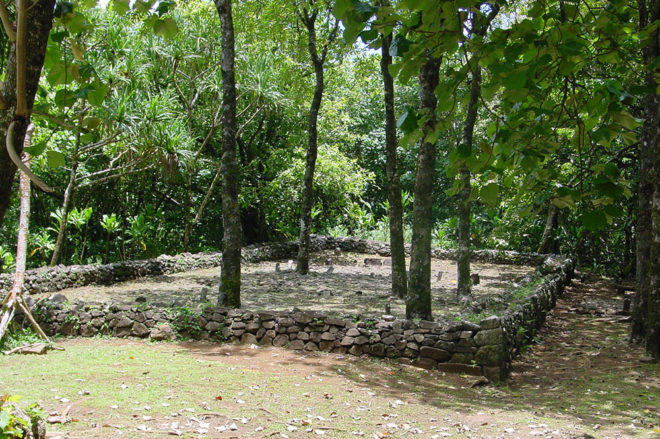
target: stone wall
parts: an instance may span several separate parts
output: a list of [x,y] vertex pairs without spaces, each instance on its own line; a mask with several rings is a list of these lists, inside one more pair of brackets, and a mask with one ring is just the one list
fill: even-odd
[[[219,266],[223,255],[219,252],[193,254],[187,253],[173,256],[163,255],[153,259],[120,262],[102,265],[82,265],[46,267],[28,270],[25,277],[25,290],[32,294],[58,291],[67,288],[84,286],[92,284],[106,285],[147,276],[161,275]],[[357,252],[377,254],[381,256],[390,256],[389,244],[380,242],[350,238],[339,238],[319,236],[312,236],[312,251],[327,250],[338,248],[347,252]],[[542,264],[547,255],[532,253],[521,253],[509,251],[479,250],[473,252],[472,261],[500,264],[529,265],[535,266]],[[243,259],[247,262],[293,258],[297,251],[297,244],[293,242],[247,246],[243,250]],[[456,251],[433,248],[433,256],[440,259],[456,259]],[[10,289],[13,278],[13,274],[1,274],[0,279],[0,292]]]
[[48,334],[91,336],[101,334],[122,337],[130,336],[160,340],[180,338],[236,342],[284,347],[305,351],[321,351],[403,359],[423,367],[484,376],[496,382],[507,377],[512,359],[536,332],[571,278],[574,266],[572,259],[548,256],[540,268],[545,276],[540,284],[516,305],[499,316],[490,316],[477,323],[466,321],[440,321],[436,322],[401,320],[385,315],[383,319],[355,322],[333,318],[326,315],[299,311],[287,312],[255,312],[214,307],[208,307],[199,312],[184,308],[161,309],[148,306],[43,302],[35,309],[35,315]]

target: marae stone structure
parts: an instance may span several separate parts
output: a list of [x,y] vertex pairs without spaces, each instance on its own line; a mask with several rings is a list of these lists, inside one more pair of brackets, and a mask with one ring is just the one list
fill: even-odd
[[[501,263],[539,265],[543,279],[523,301],[501,313],[484,319],[477,323],[461,320],[431,322],[402,320],[386,315],[381,319],[355,322],[298,310],[287,312],[254,312],[208,306],[197,313],[187,309],[165,309],[143,305],[42,302],[34,312],[48,334],[92,336],[102,334],[124,337],[131,336],[161,340],[179,337],[278,346],[307,351],[320,351],[405,359],[423,367],[485,376],[494,381],[504,379],[509,375],[511,361],[523,345],[532,338],[572,277],[575,263],[568,257],[496,251],[475,251],[472,260]],[[194,254],[163,256],[152,260],[127,262],[97,266],[59,267],[30,271],[26,277],[28,291],[43,292],[92,283],[105,284],[143,276],[178,272],[220,265],[221,253]],[[386,243],[348,238],[313,237],[312,244],[315,251],[339,248],[343,251],[371,253],[386,256],[390,253]],[[288,258],[295,254],[297,243],[277,243],[245,248],[243,256],[247,262]],[[451,259],[456,257],[453,251],[433,249],[434,257]]]

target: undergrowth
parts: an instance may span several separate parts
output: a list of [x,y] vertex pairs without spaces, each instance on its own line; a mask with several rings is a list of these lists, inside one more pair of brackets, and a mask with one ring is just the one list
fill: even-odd
[[13,349],[17,347],[32,344],[38,342],[40,339],[36,333],[30,328],[23,329],[17,323],[12,323],[2,340],[0,340],[0,351],[5,351]]

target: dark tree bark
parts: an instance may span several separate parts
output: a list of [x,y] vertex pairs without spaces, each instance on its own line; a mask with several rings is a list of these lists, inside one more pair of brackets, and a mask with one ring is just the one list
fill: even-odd
[[[470,296],[472,283],[470,275],[470,249],[471,233],[470,229],[471,209],[471,202],[469,201],[471,193],[471,175],[469,170],[465,165],[460,172],[460,176],[462,187],[460,194],[458,232],[457,272],[458,278],[457,293],[459,298]],[[476,64],[472,73],[470,93],[470,99],[465,121],[462,141],[467,150],[471,151],[473,146],[474,128],[477,120],[478,106],[481,88],[481,68]]]
[[[642,55],[644,63],[647,67],[645,80],[650,92],[644,97],[645,120],[642,127],[640,147],[640,179],[637,236],[637,271],[636,269],[637,285],[633,311],[633,319],[631,340],[645,343],[646,351],[656,357],[660,356],[660,145],[660,96],[655,93],[657,86],[654,76],[654,69],[650,66],[660,54],[660,31],[656,28],[650,36],[648,45],[643,48]],[[660,0],[639,0],[640,31],[660,19]]]
[[538,250],[538,253],[556,253],[556,239],[554,235],[558,224],[558,208],[550,201],[548,208],[546,223]]
[[318,9],[310,11],[304,8],[296,13],[307,30],[308,34],[308,49],[314,69],[315,77],[315,87],[307,123],[308,139],[306,161],[303,182],[299,238],[299,249],[297,257],[297,272],[304,275],[308,274],[309,270],[310,237],[311,223],[311,213],[314,202],[313,183],[318,150],[318,132],[317,128],[318,116],[321,106],[324,88],[324,65],[327,55],[329,46],[335,39],[339,22],[335,22],[334,27],[319,54],[317,42],[316,22],[318,15]]
[[[27,109],[31,112],[43,65],[48,38],[52,25],[55,0],[41,0],[30,5],[27,15],[26,60],[26,85]],[[17,168],[10,158],[4,146],[5,139],[9,125],[15,118],[16,104],[16,86],[17,82],[16,73],[16,57],[15,44],[12,43],[6,65],[4,81],[0,87],[0,136],[3,146],[0,150],[0,222],[1,224],[9,206],[11,194]],[[14,146],[17,154],[21,155],[26,129],[29,123],[29,117],[25,119],[17,119],[14,136]]]
[[420,89],[421,111],[427,119],[423,127],[424,135],[419,149],[414,189],[413,224],[408,296],[406,302],[406,318],[432,319],[431,306],[431,231],[432,223],[431,214],[436,155],[436,141],[427,141],[428,137],[434,132],[436,123],[435,111],[437,104],[435,90],[439,82],[439,70],[441,63],[441,59],[430,56],[421,68],[419,77]]
[[220,18],[222,33],[222,60],[221,67],[223,83],[222,142],[222,158],[221,162],[222,182],[223,252],[221,268],[221,279],[217,304],[236,308],[240,307],[241,265],[241,243],[242,237],[240,211],[238,203],[239,185],[239,169],[236,157],[236,92],[234,62],[234,31],[231,4],[231,0],[216,0],[215,4]]
[[389,47],[392,40],[392,35],[380,37],[382,41],[381,71],[383,79],[385,110],[385,135],[386,169],[388,188],[390,244],[392,265],[392,294],[401,298],[405,298],[407,294],[407,277],[405,255],[405,247],[403,231],[403,208],[402,204],[400,178],[398,173],[397,142],[393,79],[389,71],[389,67],[392,63],[392,59],[389,53]]

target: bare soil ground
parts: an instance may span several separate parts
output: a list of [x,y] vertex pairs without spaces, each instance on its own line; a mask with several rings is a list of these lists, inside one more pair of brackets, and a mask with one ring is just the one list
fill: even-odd
[[[336,316],[357,316],[378,317],[385,313],[385,304],[391,304],[391,314],[402,318],[405,314],[405,304],[403,300],[390,297],[391,268],[388,259],[366,254],[350,253],[335,254],[331,250],[313,254],[309,275],[301,276],[288,268],[288,260],[272,261],[243,265],[243,277],[241,297],[243,308],[253,311],[284,311],[296,307],[303,310],[324,312]],[[134,304],[136,298],[142,296],[149,303],[163,306],[176,305],[196,306],[203,301],[200,297],[204,288],[209,301],[214,301],[219,278],[219,267],[163,276],[149,277],[108,286],[90,286],[66,289],[61,291],[70,301],[77,299],[87,302],[111,301]],[[512,287],[514,281],[533,271],[534,267],[473,263],[471,272],[480,274],[480,284],[474,287],[474,294],[477,299],[498,294]],[[452,315],[459,310],[456,294],[456,262],[447,260],[432,260],[432,297],[434,312],[438,315]],[[365,265],[365,259],[370,259],[384,265]],[[276,265],[280,266],[280,271],[276,271]],[[438,273],[443,273],[439,280]]]
[[576,282],[558,303],[536,341],[514,364],[512,377],[506,384],[471,388],[476,378],[424,370],[399,362],[320,353],[304,354],[280,349],[200,343],[152,343],[136,340],[98,339],[68,339],[57,342],[67,350],[48,353],[47,357],[0,357],[0,393],[22,394],[25,402],[38,401],[47,412],[61,413],[70,405],[73,423],[49,426],[51,438],[163,438],[180,436],[190,438],[426,438],[579,439],[660,438],[660,368],[658,363],[642,363],[643,352],[625,341],[629,327],[617,316],[602,316],[576,312],[583,303],[615,303],[619,300],[608,280],[590,279],[584,283]]

